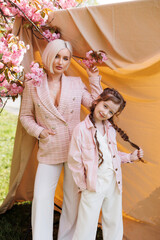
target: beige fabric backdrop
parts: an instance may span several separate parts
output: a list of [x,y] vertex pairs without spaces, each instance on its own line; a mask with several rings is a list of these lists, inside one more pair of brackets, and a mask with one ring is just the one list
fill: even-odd
[[[123,197],[124,225],[125,235],[128,239],[147,240],[160,239],[160,179],[159,175],[160,169],[159,151],[160,119],[160,25],[160,0],[153,0],[151,1],[139,1],[124,3],[105,5],[57,11],[51,14],[49,20],[51,26],[56,26],[60,28],[62,34],[62,38],[71,42],[74,49],[74,56],[85,56],[85,52],[91,49],[96,50],[103,50],[107,52],[109,59],[104,66],[99,66],[103,87],[113,87],[119,90],[123,95],[127,101],[127,105],[124,111],[120,116],[118,120],[118,125],[126,131],[132,140],[144,149],[145,154],[144,159],[148,161],[147,165],[140,163],[123,165]],[[33,185],[37,163],[35,139],[29,136],[18,122],[11,172],[10,185],[10,190],[0,209],[2,213],[12,206],[14,202],[22,200],[31,200],[33,192]],[[34,58],[40,60],[40,56],[46,44],[46,41],[38,39],[28,30],[23,28],[21,19],[16,21],[14,31],[19,35],[21,39],[30,44],[31,47],[24,60],[25,71],[28,72],[30,63]],[[88,85],[87,78],[85,71],[78,62],[78,58],[74,58],[67,72],[68,75],[74,75],[81,76],[84,82]],[[56,202],[61,206],[62,200],[62,177],[56,192]],[[119,149],[123,151],[133,151],[131,147],[118,138]],[[87,111],[82,108],[82,119]]]

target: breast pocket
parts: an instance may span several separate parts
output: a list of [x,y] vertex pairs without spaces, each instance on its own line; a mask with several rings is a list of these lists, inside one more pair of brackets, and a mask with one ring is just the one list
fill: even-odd
[[86,145],[82,145],[82,157],[84,160],[85,162],[85,160],[92,161],[95,159],[96,150],[96,146],[93,144],[84,144]]

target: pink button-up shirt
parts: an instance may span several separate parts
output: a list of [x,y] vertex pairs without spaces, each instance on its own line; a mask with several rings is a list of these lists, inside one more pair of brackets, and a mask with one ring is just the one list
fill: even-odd
[[[88,116],[84,120],[76,126],[73,132],[72,139],[70,145],[68,161],[69,168],[71,169],[74,180],[78,187],[82,191],[86,189],[90,191],[96,191],[97,174],[98,166],[98,152],[94,138],[96,129],[94,127]],[[111,152],[113,164],[114,172],[115,170],[116,179],[120,192],[122,192],[122,180],[121,163],[126,163],[130,162],[130,154],[118,151],[117,147],[116,136],[116,132],[109,121],[107,121],[105,126],[108,139],[109,149]]]

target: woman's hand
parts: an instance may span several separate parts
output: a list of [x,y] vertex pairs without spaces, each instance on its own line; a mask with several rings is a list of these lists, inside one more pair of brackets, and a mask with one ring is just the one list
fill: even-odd
[[141,148],[138,150],[136,150],[132,153],[131,154],[130,160],[133,161],[135,161],[141,158],[143,158],[143,156],[144,154],[142,149]]
[[49,136],[49,135],[53,135],[57,134],[53,131],[46,129],[42,130],[42,131],[39,136],[39,137],[43,139]]
[[89,77],[97,77],[99,75],[99,71],[97,67],[98,66],[94,66],[90,68],[86,68],[87,73]]

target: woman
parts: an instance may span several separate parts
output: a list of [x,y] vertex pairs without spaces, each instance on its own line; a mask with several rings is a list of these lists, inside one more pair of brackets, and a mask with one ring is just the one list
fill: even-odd
[[93,67],[92,69],[87,69],[91,90],[91,95],[79,77],[64,76],[64,72],[69,66],[72,54],[72,48],[69,42],[58,39],[48,43],[42,55],[42,60],[47,72],[47,78],[41,83],[40,87],[35,87],[31,81],[26,83],[23,95],[20,117],[21,122],[23,126],[29,134],[35,137],[39,140],[39,147],[37,155],[37,158],[39,162],[36,175],[34,190],[34,194],[32,206],[32,228],[33,240],[53,240],[53,221],[54,195],[58,180],[63,166],[64,166],[63,202],[62,211],[60,222],[58,237],[59,240],[71,240],[75,229],[75,225],[77,216],[79,199],[78,190],[73,180],[67,164],[67,158],[70,140],[73,129],[80,120],[80,114],[81,104],[88,108],[90,107],[92,102],[102,91],[100,84],[100,77],[97,67]]

